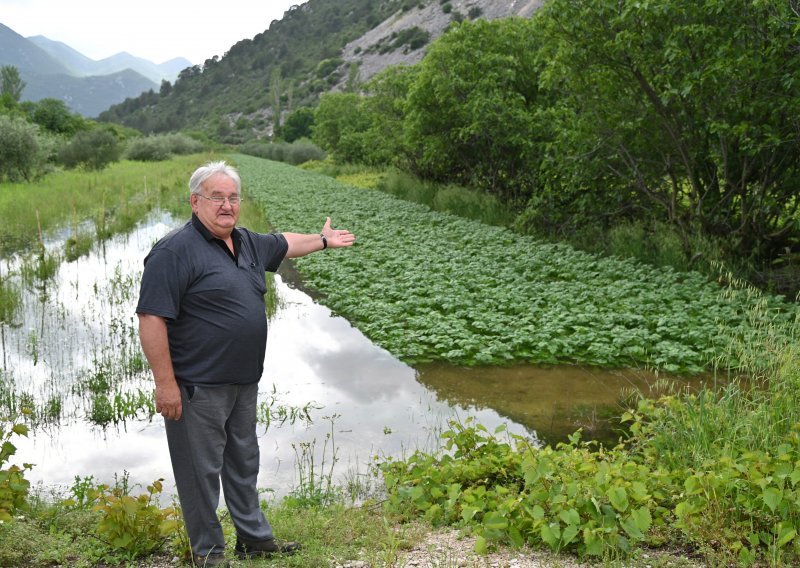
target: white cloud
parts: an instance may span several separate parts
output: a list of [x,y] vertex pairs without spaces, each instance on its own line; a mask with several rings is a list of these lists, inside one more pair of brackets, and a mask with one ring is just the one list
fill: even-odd
[[272,21],[281,19],[285,11],[294,4],[302,4],[304,0],[272,0],[264,2],[253,2],[249,0],[227,0],[223,2],[212,2],[208,0],[140,0],[134,3],[110,2],[106,0],[0,0],[0,22],[24,37],[42,35],[52,40],[62,42],[93,59],[98,60],[122,51],[159,63],[177,57],[184,57],[197,65],[216,55],[221,56],[238,41],[251,38],[267,29]]

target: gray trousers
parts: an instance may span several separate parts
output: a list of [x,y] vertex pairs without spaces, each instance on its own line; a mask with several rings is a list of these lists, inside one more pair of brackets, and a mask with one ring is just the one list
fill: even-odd
[[258,384],[196,387],[190,398],[186,387],[181,387],[183,413],[180,421],[165,420],[167,440],[177,489],[186,528],[193,553],[203,556],[213,552],[223,552],[225,545],[223,532],[217,516],[221,480],[224,499],[238,536],[250,541],[261,541],[273,538],[272,528],[260,509],[257,482],[259,467],[259,450],[256,432],[256,419]]

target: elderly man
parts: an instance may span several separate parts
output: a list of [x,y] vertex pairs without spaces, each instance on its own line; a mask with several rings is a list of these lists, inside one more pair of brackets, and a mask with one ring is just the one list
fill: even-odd
[[241,204],[239,172],[224,162],[211,162],[195,170],[189,182],[192,219],[157,242],[146,258],[137,310],[141,345],[153,372],[156,390],[156,411],[165,418],[166,434],[178,493],[195,563],[204,566],[225,566],[223,531],[216,514],[221,480],[225,501],[238,536],[234,553],[242,558],[294,552],[300,547],[297,543],[277,541],[259,505],[257,485],[259,452],[256,429],[258,382],[262,376],[267,334],[264,295],[266,290],[264,272],[275,272],[284,258],[294,258],[325,249],[352,246],[356,237],[347,230],[333,230],[328,217],[320,234],[262,234],[236,227]]

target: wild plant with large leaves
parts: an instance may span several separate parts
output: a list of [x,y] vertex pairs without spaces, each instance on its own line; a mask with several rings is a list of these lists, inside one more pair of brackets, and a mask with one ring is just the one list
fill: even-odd
[[325,295],[324,303],[351,321],[372,340],[406,362],[441,360],[465,365],[527,363],[574,363],[613,367],[647,365],[675,372],[700,372],[734,339],[750,343],[757,332],[746,315],[755,302],[762,302],[764,317],[781,321],[792,320],[797,308],[775,297],[758,298],[749,293],[733,291],[723,294],[721,288],[698,273],[680,273],[668,268],[655,268],[628,260],[594,256],[561,244],[547,243],[500,228],[441,213],[377,192],[349,187],[326,177],[253,157],[237,156],[247,193],[264,207],[270,223],[278,230],[318,232],[326,216],[332,216],[334,225],[351,229],[359,240],[351,251],[332,250],[296,260],[308,283]]

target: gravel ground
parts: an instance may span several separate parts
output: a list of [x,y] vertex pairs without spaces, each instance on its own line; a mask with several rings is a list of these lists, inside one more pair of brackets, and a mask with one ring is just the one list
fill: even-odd
[[[454,529],[432,530],[418,526],[411,529],[415,537],[410,539],[408,533],[397,540],[416,540],[417,544],[409,549],[400,547],[394,554],[395,561],[387,560],[384,553],[378,558],[367,560],[332,561],[331,568],[594,568],[608,564],[583,562],[568,554],[556,555],[540,550],[501,548],[482,557],[473,552],[474,537],[463,537]],[[637,559],[621,564],[612,564],[621,568],[706,568],[706,564],[688,558],[682,553],[662,550],[642,553]],[[175,558],[158,555],[138,564],[138,568],[174,568],[188,565]],[[234,568],[251,566],[251,562],[232,560],[230,565]],[[268,565],[279,567],[279,562],[274,561]]]

